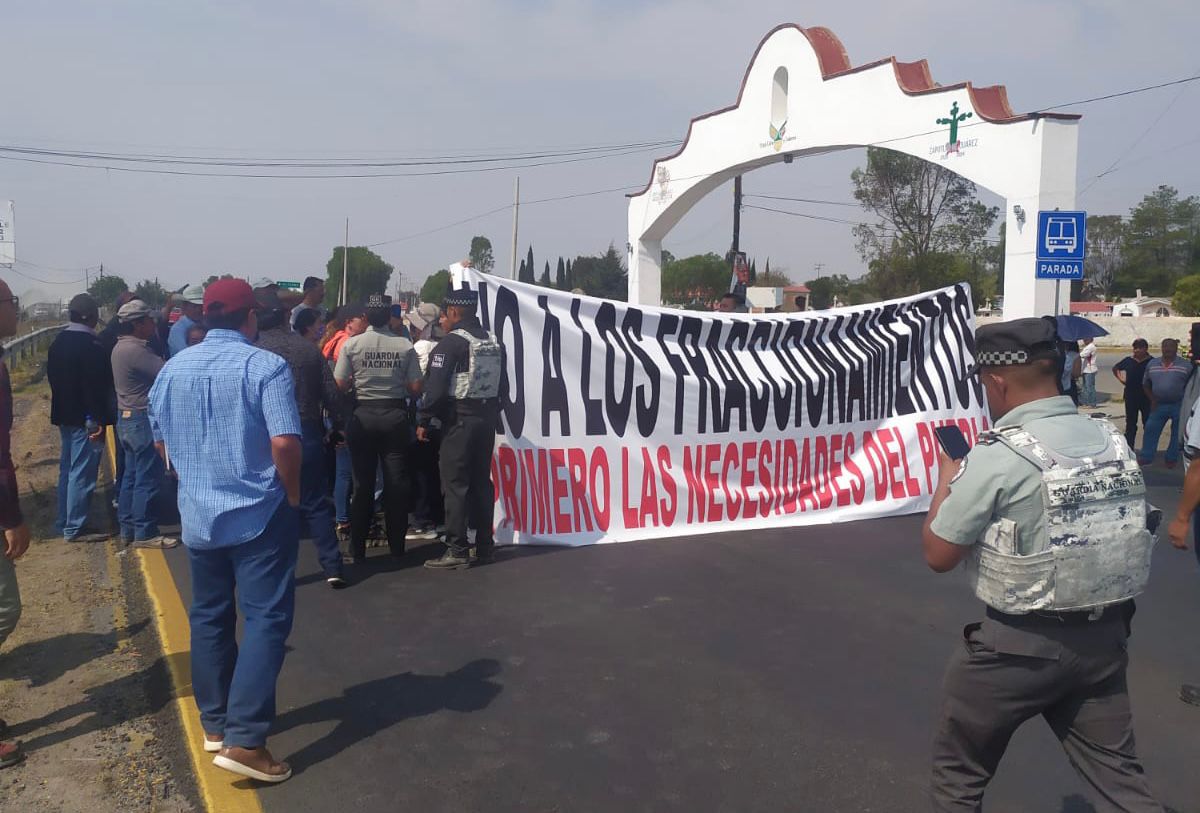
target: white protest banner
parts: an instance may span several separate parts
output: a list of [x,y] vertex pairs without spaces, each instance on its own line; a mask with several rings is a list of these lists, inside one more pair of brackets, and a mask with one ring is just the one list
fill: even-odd
[[937,481],[938,447],[932,429],[956,421],[971,443],[987,425],[979,381],[969,375],[974,347],[974,315],[969,291],[965,284],[895,301],[820,312],[763,315],[717,314],[628,305],[510,281],[466,268],[456,276],[480,294],[480,319],[506,348],[506,364],[493,474],[496,491],[495,534],[498,542],[580,544],[846,521],[924,510]]
[[14,216],[14,205],[12,200],[7,201],[0,201],[0,265],[11,265],[15,263]]

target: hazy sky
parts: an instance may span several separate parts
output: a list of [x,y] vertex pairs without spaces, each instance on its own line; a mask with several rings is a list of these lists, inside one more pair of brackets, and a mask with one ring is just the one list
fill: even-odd
[[[840,37],[855,65],[893,54],[905,60],[928,58],[937,82],[1006,83],[1013,108],[1022,112],[1200,73],[1200,3],[1190,0],[1011,1],[986,7],[935,0],[809,4],[771,0],[728,2],[341,0],[334,2],[12,2],[5,4],[0,62],[0,144],[56,149],[256,157],[319,156],[393,158],[682,139],[690,117],[732,103],[756,43],[778,22],[828,26]],[[36,289],[56,299],[82,289],[82,267],[100,264],[130,282],[157,277],[171,288],[218,273],[291,279],[321,274],[349,216],[352,244],[377,243],[433,229],[510,203],[515,172],[334,180],[229,179],[136,174],[0,160],[0,198],[16,200],[17,255],[28,262],[5,274],[20,294]],[[1200,82],[1076,108],[1082,114],[1079,166],[1080,189],[1120,158],[1122,162],[1078,200],[1091,213],[1124,213],[1155,185],[1168,182],[1188,195],[1200,192]],[[849,227],[750,210],[744,213],[742,244],[762,265],[767,256],[797,280],[810,279],[816,262],[828,273],[862,273]],[[625,246],[626,201],[621,191],[522,208],[520,252],[532,242],[537,261]],[[471,235],[486,234],[496,247],[498,269],[507,270],[512,213],[504,210],[472,222],[376,248],[411,283],[465,254]],[[520,171],[523,198],[534,199],[644,183],[660,150]],[[851,201],[850,171],[864,159],[858,150],[763,169],[745,176],[745,192]],[[726,186],[694,209],[664,243],[677,256],[729,248],[732,194]],[[798,211],[859,219],[862,213],[841,207],[789,204]]]

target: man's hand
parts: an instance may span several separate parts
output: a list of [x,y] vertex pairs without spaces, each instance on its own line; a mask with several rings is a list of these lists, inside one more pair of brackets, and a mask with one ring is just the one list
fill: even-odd
[[1190,529],[1190,523],[1188,518],[1177,518],[1169,524],[1168,532],[1171,544],[1179,550],[1188,550],[1187,539],[1188,533]]
[[94,442],[102,440],[105,434],[105,425],[99,425],[95,432],[88,434],[88,440]]
[[14,529],[6,529],[4,533],[6,544],[4,556],[10,561],[16,561],[24,555],[30,545],[30,532],[28,526],[24,523]]
[[429,438],[427,428],[423,426],[419,426],[416,431],[416,438],[418,442],[429,442]]

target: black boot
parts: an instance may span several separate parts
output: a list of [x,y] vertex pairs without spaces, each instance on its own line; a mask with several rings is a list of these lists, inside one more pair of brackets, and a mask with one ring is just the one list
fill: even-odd
[[437,559],[429,560],[424,563],[424,567],[437,570],[453,570],[470,568],[471,560],[465,556],[456,555],[448,550],[443,556]]

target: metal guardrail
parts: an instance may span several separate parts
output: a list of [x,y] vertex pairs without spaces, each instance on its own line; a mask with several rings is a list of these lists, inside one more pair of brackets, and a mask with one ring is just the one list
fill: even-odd
[[13,339],[4,343],[5,357],[9,364],[15,366],[33,357],[43,343],[52,339],[66,328],[67,324],[62,324],[43,328]]

